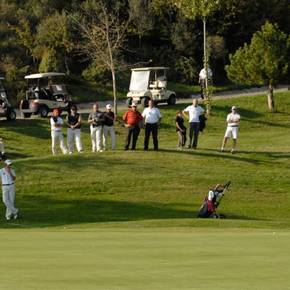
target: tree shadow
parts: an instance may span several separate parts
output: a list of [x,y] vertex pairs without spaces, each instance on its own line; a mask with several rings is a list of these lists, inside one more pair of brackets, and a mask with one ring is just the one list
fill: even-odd
[[27,136],[43,139],[50,139],[50,133],[49,120],[40,120],[24,119],[20,119],[22,120],[17,120],[12,122],[8,122],[5,124],[5,128],[10,131],[16,132],[17,134],[21,134]]
[[[259,117],[263,116],[263,114],[256,111],[250,110],[243,108],[238,108],[238,113],[241,115],[242,119],[242,120],[249,119],[255,119]],[[231,106],[227,105],[223,106],[218,105],[214,105],[212,110],[214,114],[216,112],[221,113],[221,112],[225,114],[225,116],[229,113],[231,112]]]
[[84,199],[80,200],[58,200],[51,197],[28,197],[19,198],[17,206],[21,209],[21,218],[18,220],[10,223],[5,221],[0,221],[0,228],[15,227],[30,228],[69,225],[87,223],[114,222],[150,220],[159,219],[174,219],[193,218],[193,211],[177,210],[170,207],[170,205],[164,205],[152,203],[144,204],[121,201],[97,200],[88,200]]

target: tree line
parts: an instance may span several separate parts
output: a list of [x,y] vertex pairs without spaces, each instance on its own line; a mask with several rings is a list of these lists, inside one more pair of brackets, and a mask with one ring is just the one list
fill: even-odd
[[[197,84],[199,71],[203,66],[203,17],[207,18],[208,54],[208,62],[215,75],[214,79],[216,83],[223,83],[230,79],[234,81],[250,83],[234,73],[230,61],[238,63],[244,58],[234,59],[234,53],[246,43],[250,43],[254,33],[261,30],[266,23],[272,23],[276,30],[284,34],[287,42],[290,31],[290,5],[288,0],[141,0],[74,0],[70,1],[60,0],[0,0],[0,75],[4,75],[12,83],[16,94],[23,85],[23,76],[28,73],[58,71],[96,82],[112,79],[116,74],[119,79],[125,76],[131,66],[146,66],[165,65],[171,67],[170,78],[177,82],[188,84]],[[289,74],[289,69],[284,67],[282,79],[286,79]],[[251,80],[257,83],[264,81],[264,80]],[[276,80],[270,83],[275,85]]]

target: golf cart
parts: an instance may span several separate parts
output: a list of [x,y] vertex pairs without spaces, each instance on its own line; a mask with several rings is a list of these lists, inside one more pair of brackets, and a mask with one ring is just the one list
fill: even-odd
[[20,103],[20,110],[25,118],[29,118],[32,114],[36,115],[40,115],[40,117],[47,117],[48,113],[52,111],[54,108],[58,108],[61,110],[68,110],[72,103],[67,91],[66,85],[64,85],[61,78],[65,76],[65,73],[50,72],[46,73],[33,74],[25,76],[25,78],[27,81],[27,86],[26,95],[24,99]]
[[7,98],[7,95],[4,86],[2,85],[2,81],[5,79],[2,77],[0,77],[0,117],[4,117],[8,120],[15,120],[16,118],[16,113],[9,102]]
[[148,105],[148,101],[151,99],[155,101],[155,103],[167,102],[169,106],[170,105],[174,105],[176,102],[176,96],[175,92],[167,90],[167,86],[166,71],[170,68],[164,67],[147,67],[141,68],[132,69],[131,76],[130,86],[129,91],[127,95],[126,105],[129,106],[134,102],[137,103],[141,102],[144,108]]

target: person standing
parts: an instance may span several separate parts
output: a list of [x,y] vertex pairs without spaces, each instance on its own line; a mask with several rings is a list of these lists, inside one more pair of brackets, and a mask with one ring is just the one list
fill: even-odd
[[199,127],[200,123],[199,116],[203,114],[204,113],[204,109],[198,105],[198,101],[197,99],[193,99],[192,104],[183,110],[183,115],[189,119],[189,126],[190,124],[189,133],[189,141],[188,148],[192,148],[195,149],[197,148],[199,132]]
[[102,113],[99,109],[99,107],[97,103],[93,105],[93,112],[89,114],[88,120],[89,125],[90,123],[91,140],[92,144],[92,152],[103,152],[103,146],[102,141],[104,117],[103,111]]
[[201,97],[203,100],[205,95],[206,81],[206,77],[207,79],[208,85],[211,85],[212,83],[213,73],[211,69],[209,67],[206,76],[206,72],[205,68],[202,68],[199,74],[199,81],[201,92]]
[[227,142],[230,137],[232,136],[233,140],[233,146],[231,152],[231,153],[235,153],[236,151],[237,140],[239,127],[240,121],[240,116],[237,112],[237,108],[234,106],[232,106],[231,110],[231,114],[230,112],[227,116],[226,122],[227,120],[227,127],[223,141],[221,149],[221,152],[223,152]]
[[138,138],[140,131],[140,123],[143,119],[142,115],[141,114],[137,109],[137,104],[133,103],[131,107],[128,111],[124,113],[123,118],[124,123],[125,121],[125,126],[127,129],[127,131],[125,143],[124,150],[129,150],[130,144],[132,138],[132,141],[131,150],[135,150]]
[[159,109],[154,106],[154,102],[153,100],[149,100],[147,109],[146,107],[141,115],[143,116],[145,123],[145,130],[144,147],[144,151],[148,150],[149,140],[151,132],[152,132],[154,150],[158,150],[158,127],[160,123],[162,117],[160,112]]
[[70,111],[67,116],[66,121],[68,127],[67,130],[67,142],[68,146],[69,154],[72,154],[74,150],[74,142],[76,145],[77,151],[80,153],[84,152],[83,151],[81,139],[81,123],[82,125],[81,115],[77,112],[77,108],[74,104],[70,107]]
[[0,160],[4,160],[5,158],[5,148],[4,141],[2,137],[0,137]]
[[52,147],[52,151],[53,155],[56,155],[57,152],[56,147],[56,143],[58,142],[60,143],[60,147],[63,154],[67,154],[67,149],[65,145],[64,140],[62,133],[63,120],[62,119],[59,115],[60,115],[60,113],[59,109],[54,109],[53,111],[53,115],[50,119],[51,129]]
[[103,135],[104,149],[106,150],[108,146],[108,136],[110,133],[111,143],[111,149],[114,150],[115,150],[116,146],[116,136],[115,132],[114,123],[116,119],[114,112],[112,112],[112,106],[109,104],[107,104],[106,107],[106,111],[104,114],[104,118]]
[[12,161],[8,159],[4,161],[5,165],[5,167],[1,169],[0,170],[1,179],[2,185],[2,198],[3,202],[6,207],[6,212],[5,214],[6,220],[10,220],[12,217],[17,220],[19,210],[15,207],[14,202],[15,204],[15,187],[14,185],[16,178],[15,170],[12,167]]
[[182,111],[178,111],[176,115],[175,123],[176,129],[176,131],[178,135],[179,140],[178,143],[178,148],[180,149],[184,148],[186,141],[186,127],[184,125],[184,120],[182,115]]

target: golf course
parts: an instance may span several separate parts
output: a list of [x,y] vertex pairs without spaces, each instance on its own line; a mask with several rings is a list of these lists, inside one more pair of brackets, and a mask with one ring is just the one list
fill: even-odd
[[[13,122],[1,121],[0,134],[4,138],[8,158],[13,160],[17,175],[16,188],[16,205],[20,212],[20,219],[8,221],[4,219],[4,205],[0,204],[0,290],[51,290],[85,290],[89,289],[112,290],[178,289],[219,290],[257,290],[290,289],[290,242],[290,200],[289,196],[290,180],[290,92],[275,94],[276,113],[269,113],[265,95],[215,100],[205,130],[200,134],[198,149],[177,149],[178,138],[175,129],[175,116],[177,111],[185,108],[188,104],[178,104],[174,106],[159,106],[162,116],[162,123],[159,130],[159,151],[143,151],[144,131],[140,133],[136,151],[123,151],[125,129],[122,125],[120,112],[116,128],[117,134],[117,150],[92,154],[87,115],[83,115],[82,139],[85,152],[80,154],[52,156],[49,119],[19,119]],[[218,183],[226,183],[229,179],[232,183],[217,211],[227,217],[223,219],[197,219],[196,215],[209,189]],[[222,154],[220,149],[226,126],[226,117],[232,105],[237,106],[241,117],[237,154],[230,154],[232,139]]]

